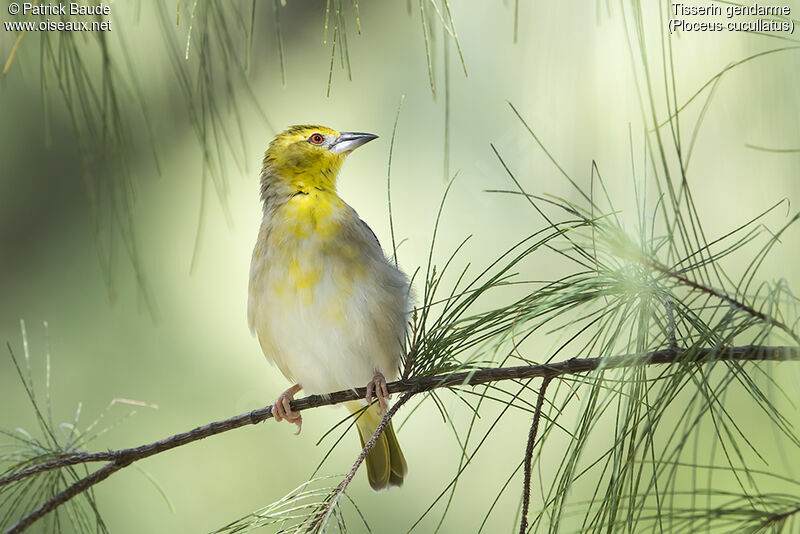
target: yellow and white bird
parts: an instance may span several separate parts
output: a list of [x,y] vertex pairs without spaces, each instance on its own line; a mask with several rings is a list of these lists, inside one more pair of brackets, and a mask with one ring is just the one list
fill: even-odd
[[[379,424],[389,396],[385,381],[395,379],[404,346],[409,307],[408,278],[387,260],[374,233],[336,193],[336,179],[343,162],[353,150],[377,137],[371,134],[336,131],[323,126],[303,125],[289,128],[275,137],[265,154],[260,180],[263,218],[252,258],[249,288],[248,317],[251,330],[257,337],[264,353],[294,385],[279,396],[273,406],[273,417],[297,424],[300,433],[302,417],[291,409],[289,403],[300,389],[312,395],[367,386],[366,405],[372,402],[373,393],[378,401],[358,416],[357,425],[362,446]],[[366,457],[368,480],[374,490],[401,485],[408,469],[391,423]],[[354,414],[365,406],[364,402],[352,402],[347,405]]]

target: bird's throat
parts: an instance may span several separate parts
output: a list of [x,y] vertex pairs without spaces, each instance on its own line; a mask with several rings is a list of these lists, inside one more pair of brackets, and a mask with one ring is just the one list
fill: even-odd
[[290,239],[300,239],[314,237],[325,239],[334,237],[340,228],[345,204],[334,192],[313,188],[304,188],[299,190],[279,209],[280,213],[276,213],[273,220],[281,222],[276,225],[283,236]]

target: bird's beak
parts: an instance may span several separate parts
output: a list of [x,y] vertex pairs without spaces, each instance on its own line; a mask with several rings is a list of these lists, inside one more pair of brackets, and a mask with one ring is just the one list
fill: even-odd
[[377,138],[377,135],[367,133],[347,132],[342,132],[329,148],[332,152],[337,154],[349,152],[368,142]]

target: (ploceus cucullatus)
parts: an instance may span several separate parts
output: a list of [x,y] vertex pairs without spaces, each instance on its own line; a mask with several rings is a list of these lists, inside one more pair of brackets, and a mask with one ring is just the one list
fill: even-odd
[[[257,337],[264,353],[294,385],[281,394],[272,407],[275,419],[296,423],[300,433],[302,414],[291,410],[290,402],[298,391],[322,395],[340,390],[367,386],[365,402],[348,402],[349,411],[357,414],[357,426],[362,445],[373,435],[386,409],[389,395],[385,380],[395,379],[403,351],[409,308],[408,278],[387,259],[372,229],[336,193],[336,180],[343,162],[352,151],[377,137],[367,133],[339,132],[323,126],[295,125],[275,137],[265,154],[260,179],[263,218],[252,258],[249,288],[248,317],[251,330]],[[391,422],[365,458],[369,483],[374,490],[401,485],[408,469]]]

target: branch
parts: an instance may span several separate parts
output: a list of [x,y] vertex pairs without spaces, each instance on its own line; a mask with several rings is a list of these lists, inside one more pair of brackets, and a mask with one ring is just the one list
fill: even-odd
[[800,507],[797,507],[784,513],[776,514],[771,515],[771,516],[759,525],[759,529],[765,529],[768,527],[773,525],[778,526],[777,524],[785,521],[792,516],[796,514],[800,513]]
[[676,339],[676,330],[673,309],[674,311],[674,305],[671,299],[667,295],[663,299],[666,315],[669,344],[669,349],[678,350],[679,346]]
[[[540,377],[550,379],[563,375],[578,374],[600,369],[605,370],[643,365],[679,363],[702,363],[720,361],[800,361],[800,347],[776,346],[741,346],[737,347],[688,350],[665,349],[638,355],[633,354],[601,358],[572,359],[552,364],[481,369],[449,374],[415,377],[388,383],[389,392],[417,394],[439,388],[478,385],[497,381]],[[43,463],[0,478],[0,488],[14,482],[41,472],[82,463],[102,461],[109,462],[106,466],[69,487],[30,513],[6,531],[6,534],[20,533],[41,517],[120,469],[137,461],[201,439],[272,418],[272,405],[221,421],[215,422],[148,444],[137,447],[96,453],[72,452]],[[366,388],[359,389],[339,391],[325,396],[313,395],[290,402],[293,412],[365,398]]]
[[735,299],[720,291],[710,287],[705,286],[694,281],[681,274],[672,271],[654,261],[646,261],[646,265],[668,277],[675,279],[684,284],[696,290],[713,296],[743,311],[765,323],[773,325],[784,331],[796,342],[800,345],[800,338],[788,325],[761,312],[746,304]]
[[530,500],[530,488],[532,455],[540,418],[543,406],[546,390],[552,378],[550,377],[545,377],[542,382],[538,396],[534,414],[528,438],[524,460],[524,474],[523,497],[522,511],[519,534],[526,534],[528,525],[528,512]]
[[397,410],[412,397],[417,392],[411,389],[401,397],[387,412],[384,416],[371,437],[367,442],[348,473],[334,491],[326,504],[317,516],[316,520],[310,528],[309,532],[316,531],[321,527],[327,517],[330,513],[339,497],[344,493],[347,487],[354,477],[358,469],[365,459],[369,451],[371,450]]
[[109,477],[110,475],[129,464],[125,464],[121,462],[114,461],[104,466],[91,474],[83,478],[30,513],[6,531],[6,534],[19,533],[24,531],[40,518],[74,497],[87,490],[94,485]]

